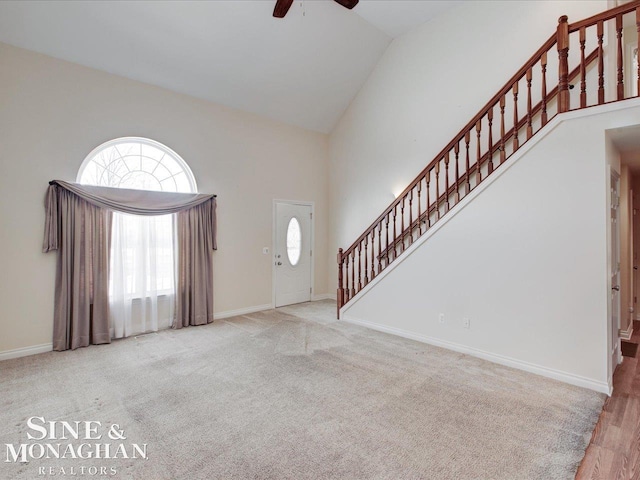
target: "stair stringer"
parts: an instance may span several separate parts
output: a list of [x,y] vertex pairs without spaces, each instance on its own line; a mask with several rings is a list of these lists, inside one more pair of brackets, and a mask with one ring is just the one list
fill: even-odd
[[[606,208],[608,165],[605,169],[605,139],[603,130],[640,123],[640,100],[633,99],[558,115],[515,153],[512,157],[449,212],[435,225],[412,245],[391,265],[368,285],[340,311],[341,317],[347,321],[453,350],[606,393],[611,391],[610,376],[607,372],[607,324],[601,318],[607,318],[606,250],[607,246],[606,222],[608,217]],[[461,282],[451,282],[450,289],[460,289],[458,301],[452,300],[452,295],[440,302],[438,280],[452,275],[442,273],[448,269],[433,270],[433,263],[427,264],[421,252],[438,241],[439,236],[452,227],[463,216],[473,214],[478,202],[503,183],[519,168],[526,168],[532,178],[537,175],[536,168],[542,169],[542,177],[553,183],[561,173],[568,175],[580,164],[574,157],[567,166],[562,159],[545,163],[544,159],[531,163],[536,151],[547,143],[555,145],[560,137],[577,128],[573,133],[579,140],[568,155],[590,157],[588,169],[593,178],[585,178],[590,190],[580,192],[595,209],[589,220],[597,238],[589,238],[587,251],[597,259],[587,259],[590,269],[586,295],[593,313],[587,322],[576,321],[570,309],[563,307],[549,314],[556,319],[555,326],[548,322],[521,321],[511,305],[512,322],[502,319],[500,329],[492,328],[486,304],[483,313],[476,312],[473,305],[478,299],[467,301],[465,297],[474,296],[478,290],[488,295],[487,303],[491,303],[493,280],[464,285],[465,264],[455,267],[461,270]],[[413,274],[413,284],[408,285],[407,291],[387,288],[409,261],[424,263],[420,275]],[[474,231],[469,231],[470,237],[463,250],[470,249],[481,258],[484,253],[475,246]],[[540,184],[540,198],[548,203],[548,196],[563,192],[549,193],[548,185]],[[473,341],[483,329],[498,340]],[[471,319],[471,328],[467,330],[462,327],[463,314]],[[507,201],[495,206],[509,211],[511,204]],[[511,213],[516,222],[527,216],[521,212],[515,216]],[[445,314],[445,324],[438,323],[439,312]],[[562,315],[573,317],[570,322],[562,322]],[[569,265],[575,269],[581,269],[579,262]],[[524,303],[519,307],[525,312],[530,306]],[[529,291],[531,298],[536,298],[537,291]],[[581,348],[566,347],[581,342]],[[588,130],[595,130],[600,134],[588,134]],[[574,291],[573,299],[566,304],[576,303]],[[586,121],[587,127],[576,127]],[[402,322],[388,317],[403,318]],[[545,351],[550,344],[553,352]],[[585,309],[577,308],[577,315]],[[426,285],[422,291],[417,285]]]

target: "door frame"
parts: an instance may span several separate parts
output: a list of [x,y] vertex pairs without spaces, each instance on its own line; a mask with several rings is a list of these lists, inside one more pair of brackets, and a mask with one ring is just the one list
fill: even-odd
[[312,302],[315,294],[314,275],[315,256],[312,254],[315,250],[315,202],[311,201],[305,201],[278,199],[272,199],[272,238],[271,253],[272,283],[272,295],[271,308],[275,308],[276,302],[276,262],[275,255],[277,219],[276,210],[277,204],[301,205],[310,207],[311,212],[310,227],[310,248],[311,252],[310,273],[310,289],[311,287],[310,298]]
[[[618,364],[622,363],[621,347],[619,331],[620,330],[621,302],[621,296],[619,290],[617,294],[618,312],[618,325],[615,326],[615,334],[616,348],[612,350],[614,338],[609,338],[613,333],[613,327],[612,323],[613,319],[614,303],[613,299],[611,275],[612,267],[611,263],[612,253],[614,246],[614,237],[617,241],[618,260],[618,266],[620,259],[620,216],[619,209],[620,187],[620,173],[611,165],[608,170],[607,182],[608,186],[607,191],[607,228],[608,232],[607,251],[607,272],[608,316],[607,323],[608,337],[606,352],[607,350],[608,375],[610,386],[612,388],[613,375]],[[611,209],[613,208],[614,202],[618,202],[616,216],[616,229],[617,231],[615,237],[611,225]],[[613,181],[616,183],[618,199],[614,199],[611,194],[614,189]],[[620,279],[620,273],[618,270],[618,282]]]

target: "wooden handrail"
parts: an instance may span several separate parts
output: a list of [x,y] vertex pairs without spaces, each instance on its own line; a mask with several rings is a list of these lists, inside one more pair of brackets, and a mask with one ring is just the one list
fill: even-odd
[[[640,0],[636,0],[630,3],[610,10],[570,25],[566,16],[560,17],[556,31],[438,154],[433,159],[367,229],[345,250],[338,250],[338,311],[401,254],[405,249],[445,215],[465,196],[507,160],[507,150],[510,157],[548,122],[547,105],[555,99],[555,114],[571,110],[569,91],[576,78],[580,76],[579,108],[586,108],[596,103],[587,104],[597,94],[597,106],[605,103],[605,82],[616,82],[616,101],[625,100],[625,78],[623,66],[623,15],[635,12],[638,38],[640,42]],[[616,36],[609,42],[612,49],[617,47],[617,55],[608,56],[608,61],[615,62],[617,77],[609,79],[605,71],[604,22],[615,20]],[[557,84],[547,93],[547,56],[556,45],[558,57]],[[570,71],[569,61],[570,33],[579,31],[579,65]],[[588,31],[597,36],[597,48],[585,57],[585,45]],[[532,83],[533,79],[541,90],[541,100],[532,107]],[[586,79],[587,71],[597,60],[597,85]],[[640,66],[635,79],[640,90]],[[494,131],[499,130],[499,138],[494,142]],[[540,70],[540,80],[532,73]],[[512,112],[505,112],[508,102]],[[520,119],[518,106],[524,110]],[[591,93],[587,97],[587,82]],[[598,29],[586,29],[596,25]]]
[[[437,207],[443,203],[447,197],[453,195],[460,186],[464,184],[468,176],[472,176],[476,171],[478,164],[482,166],[500,150],[500,139],[493,147],[491,151],[486,153],[481,157],[480,162],[470,166],[469,170],[460,176],[457,184],[452,185],[447,192],[442,193],[438,199],[429,207],[429,211],[423,213],[407,227],[400,237],[381,252],[377,257],[384,258],[387,256],[387,252],[395,247],[403,241],[418,227],[420,222],[433,213]],[[585,59],[585,65],[588,67],[598,59],[598,50],[596,47]],[[581,72],[581,66],[578,66],[568,74],[569,81],[573,81]],[[558,88],[556,85],[548,94],[546,98],[548,104],[558,93]],[[536,116],[542,109],[543,101],[541,100],[532,109],[531,116]],[[502,138],[505,143],[512,138],[516,129],[512,127]],[[528,120],[527,117],[523,117],[518,123],[517,130],[523,129],[526,125]]]
[[579,30],[583,27],[588,27],[596,25],[601,21],[607,21],[613,19],[617,16],[633,12],[640,4],[640,0],[636,0],[605,11],[569,25],[569,34]]
[[[401,243],[413,229],[415,229],[422,220],[436,209],[436,205],[440,205],[448,197],[454,194],[457,188],[466,181],[467,177],[476,171],[477,163],[469,167],[469,173],[463,173],[458,179],[458,184],[450,187],[448,191],[442,194],[429,209],[429,213],[422,213],[419,218],[414,221],[406,228],[389,248],[394,247]],[[554,86],[548,93],[545,102],[541,100],[531,109],[531,116],[536,116],[542,109],[543,103],[549,103],[558,95],[558,87]],[[479,164],[484,165],[488,159],[500,151],[500,140],[498,140],[491,150],[491,154],[488,152],[481,157]],[[598,59],[598,50],[596,47],[585,59],[585,65],[590,66],[594,61]],[[580,73],[580,66],[578,66],[569,73],[569,82],[573,81]],[[512,126],[502,138],[505,143],[513,136],[515,130]],[[526,116],[519,120],[517,130],[524,128],[528,120]],[[384,215],[371,225],[377,225],[383,220],[386,215]],[[386,255],[386,248],[378,256],[383,259]],[[399,199],[403,195],[398,195]],[[368,232],[373,227],[369,227]],[[354,244],[358,244],[357,240]]]
[[445,148],[440,151],[435,157],[416,177],[409,185],[390,205],[377,219],[373,221],[363,234],[354,241],[351,246],[344,250],[343,255],[350,254],[357,246],[369,233],[378,224],[390,213],[415,186],[442,158],[445,154],[453,149],[456,143],[460,143],[467,132],[474,128],[478,121],[486,115],[489,108],[497,104],[502,96],[508,93],[514,84],[525,76],[528,68],[536,64],[540,59],[543,53],[551,49],[555,43],[555,35],[552,35],[536,52],[501,89],[468,123]]

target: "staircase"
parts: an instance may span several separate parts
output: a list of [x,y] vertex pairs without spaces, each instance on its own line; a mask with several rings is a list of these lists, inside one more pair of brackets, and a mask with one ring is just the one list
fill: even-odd
[[441,219],[465,197],[504,163],[555,116],[570,111],[636,97],[640,87],[640,67],[629,76],[631,58],[625,58],[623,31],[633,25],[633,42],[640,40],[640,0],[637,0],[569,25],[567,16],[560,17],[556,31],[418,175],[378,218],[346,249],[338,250],[338,275],[337,306],[339,319],[341,309],[357,296],[359,292],[401,256],[406,249]]

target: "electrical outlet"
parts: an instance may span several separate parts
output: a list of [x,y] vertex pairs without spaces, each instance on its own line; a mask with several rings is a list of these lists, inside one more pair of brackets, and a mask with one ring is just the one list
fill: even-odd
[[444,313],[440,313],[439,316],[439,323],[444,324],[445,322],[445,317]]
[[463,320],[463,327],[466,329],[470,329],[470,319],[468,317],[464,317]]
[[269,248],[267,247],[263,247],[262,253],[265,255],[268,255],[269,253]]

